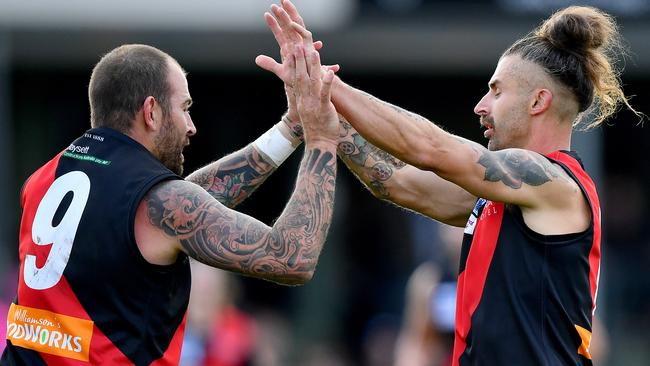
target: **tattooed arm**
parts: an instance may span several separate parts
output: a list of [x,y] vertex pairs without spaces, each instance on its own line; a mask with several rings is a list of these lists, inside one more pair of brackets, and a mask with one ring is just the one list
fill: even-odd
[[208,265],[285,284],[303,284],[312,277],[330,225],[333,210],[336,169],[336,148],[338,125],[335,109],[330,100],[330,90],[333,77],[331,71],[321,78],[320,61],[317,54],[297,49],[294,54],[294,74],[297,105],[305,133],[305,151],[297,179],[296,187],[284,211],[271,228],[253,218],[225,207],[201,188],[188,181],[163,182],[152,189],[141,203],[136,214],[135,230],[137,243],[141,253],[150,263],[163,264],[173,262],[180,251]]
[[232,208],[239,204],[254,192],[276,169],[273,165],[269,162],[254,148],[251,143],[243,149],[228,155],[202,168],[197,170],[188,176],[186,180],[197,184],[203,188],[213,197],[226,206]]
[[426,119],[420,116],[375,98],[336,79],[332,92],[332,99],[339,113],[365,138],[374,145],[403,161],[420,169],[433,172],[440,177],[461,187],[475,196],[526,207],[547,207],[560,208],[570,206],[583,199],[577,184],[567,176],[563,169],[534,152],[518,149],[508,149],[497,151],[489,151],[480,145],[448,133]]
[[[433,172],[438,176],[455,184],[475,196],[497,201],[516,204],[526,207],[533,207],[554,205],[560,207],[566,204],[565,194],[582,201],[581,193],[573,180],[567,178],[561,167],[552,164],[538,154],[525,150],[491,152],[480,145],[450,134],[421,116],[380,100],[369,94],[352,87],[335,77],[331,93],[331,99],[337,110],[368,142],[403,162],[420,169]],[[312,34],[299,24],[293,23],[291,28],[300,35],[306,45],[312,44]],[[388,164],[376,166],[374,173],[380,178],[390,172],[383,168],[393,168]],[[377,184],[381,179],[368,180],[370,184]],[[353,144],[342,147],[350,149],[354,148]],[[384,189],[381,184],[374,189]],[[431,194],[436,194],[440,191],[434,190]]]
[[[228,207],[235,207],[253,193],[276,169],[270,162],[250,145],[245,148],[229,155],[200,169],[189,175],[186,179],[199,185],[205,189],[214,197]],[[282,64],[278,64],[271,58],[267,56],[260,56],[255,60],[260,66],[275,73],[283,80],[287,81],[293,78],[293,66],[285,60],[292,57],[290,43],[290,37],[280,31],[280,25],[269,13],[264,16],[279,44]],[[285,136],[294,141],[299,141],[305,138],[299,115],[294,87],[285,84],[288,106],[287,112],[281,121],[286,125],[289,136]],[[319,50],[322,46],[322,42],[315,42],[312,47]],[[303,24],[302,18],[298,16],[295,20]],[[327,69],[338,70],[338,66],[331,66]],[[298,14],[293,6],[292,14]],[[285,24],[287,19],[283,18]]]
[[[248,197],[277,169],[266,155],[260,153],[252,143],[244,148],[228,155],[190,174],[186,179],[202,187],[217,200],[228,207],[232,208],[239,204]],[[303,138],[302,126],[289,118],[290,111],[282,119],[282,123],[277,125],[284,131],[285,136],[293,142],[295,147]]]
[[[405,207],[452,225],[464,225],[475,201],[474,197],[459,187],[440,178],[433,173],[424,171],[408,165],[370,144],[357,133],[349,124],[341,121],[338,154],[349,168],[375,196],[391,201],[398,205]],[[309,52],[320,48],[322,44],[311,39],[311,34],[304,29],[305,23],[292,2],[281,1],[282,8],[275,5],[271,7],[273,15],[265,14],[266,21],[280,47],[281,65],[269,57],[261,55],[256,58],[256,63],[261,67],[276,74],[285,84],[289,105],[289,121],[288,125],[295,134],[301,133],[298,116],[294,112],[298,111],[296,99],[292,92],[294,80],[289,75],[293,67],[291,53],[298,42]],[[302,27],[304,39],[292,29],[292,22]],[[338,70],[338,65],[334,65],[331,70]]]
[[338,155],[346,165],[373,194],[377,198],[389,201],[399,206],[410,209],[447,224],[455,226],[464,226],[477,198],[455,184],[441,178],[432,172],[421,170],[398,159],[368,142],[347,122],[341,118],[340,136],[338,148]]
[[215,267],[284,284],[302,284],[309,280],[313,274],[331,221],[334,199],[334,187],[336,171],[335,147],[333,143],[315,143],[306,147],[297,180],[297,185],[285,209],[272,228],[251,217],[228,208],[209,195],[197,185],[186,181],[170,181],[159,184],[150,191],[140,205],[136,218],[136,240],[143,255],[150,263],[163,264],[173,263],[178,252],[182,251],[199,261]]

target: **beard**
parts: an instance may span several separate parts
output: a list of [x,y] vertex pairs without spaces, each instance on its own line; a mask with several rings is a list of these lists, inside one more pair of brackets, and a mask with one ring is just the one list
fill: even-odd
[[499,145],[498,139],[497,141],[494,136],[488,140],[487,149],[490,151],[497,151],[502,149]]
[[155,149],[154,154],[160,161],[163,165],[179,176],[183,174],[183,166],[184,158],[182,153],[185,145],[188,143],[188,137],[178,131],[175,127],[173,121],[165,116],[161,130],[155,139]]
[[499,150],[500,148],[495,133],[495,123],[493,118],[489,116],[483,116],[485,117],[481,117],[481,124],[486,124],[490,126],[491,126],[491,137],[489,137],[487,145],[488,150],[493,151]]

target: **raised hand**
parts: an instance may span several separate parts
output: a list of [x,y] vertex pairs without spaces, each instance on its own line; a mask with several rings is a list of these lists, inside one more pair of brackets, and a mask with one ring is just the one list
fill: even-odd
[[302,45],[296,45],[294,52],[295,63],[294,82],[294,89],[296,97],[297,109],[302,122],[305,135],[306,144],[321,140],[337,144],[339,135],[339,122],[336,110],[330,99],[330,93],[334,74],[332,70],[322,70],[319,53],[314,49],[305,50]]
[[[259,55],[255,60],[256,64],[267,71],[271,71],[285,83],[285,90],[287,94],[288,106],[287,116],[290,121],[285,121],[294,133],[301,130],[292,87],[293,79],[293,65],[287,64],[292,62],[292,56],[294,45],[303,43],[303,38],[291,28],[291,24],[294,22],[301,25],[304,29],[305,24],[302,18],[293,4],[287,0],[283,0],[280,7],[275,4],[271,5],[271,13],[264,13],[265,20],[272,32],[280,48],[281,63],[276,62],[273,58],[265,55]],[[320,41],[311,42],[306,49],[320,50],[323,45]],[[339,65],[325,66],[336,73],[339,69]]]
[[[286,62],[292,54],[294,45],[303,42],[303,38],[291,28],[291,24],[295,22],[305,28],[305,24],[295,8],[289,1],[283,1],[283,5],[288,2],[291,15],[282,8],[272,3],[271,10],[272,14],[268,12],[264,14],[265,20],[272,32],[280,48],[281,63],[276,62],[273,58],[265,55],[261,55],[257,56],[255,61],[257,65],[266,70],[272,72],[282,80],[286,84],[291,86],[293,76]],[[309,45],[310,48],[318,50],[322,48],[322,42],[318,41]]]

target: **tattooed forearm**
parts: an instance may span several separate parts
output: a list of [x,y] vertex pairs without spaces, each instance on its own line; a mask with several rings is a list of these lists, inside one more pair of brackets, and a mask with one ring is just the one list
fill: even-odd
[[287,127],[288,130],[292,137],[300,140],[304,140],[304,131],[302,126],[299,120],[295,120],[291,118],[290,119],[287,112],[282,118],[282,120]]
[[[298,184],[294,193],[283,213],[274,225],[274,229],[279,228],[283,237],[294,237],[301,245],[302,258],[300,271],[313,271],[330,225],[334,202],[334,190],[336,175],[336,158],[331,152],[318,149],[311,149],[306,152],[306,157],[299,173]],[[297,232],[294,227],[302,227]]]
[[300,139],[304,139],[304,132],[303,128],[301,124],[297,123],[298,124],[292,124],[289,128],[293,137]]
[[355,163],[362,166],[366,165],[369,159],[376,161],[381,161],[397,169],[404,167],[407,164],[386,152],[373,145],[363,138],[348,122],[340,121],[341,125],[341,130],[340,141],[338,148],[338,154],[349,158]]
[[266,179],[275,169],[273,165],[266,161],[264,157],[258,153],[251,144],[243,149],[227,156],[198,170],[187,177],[187,180],[197,184],[202,187],[216,199],[228,207],[234,207],[240,203],[254,192]]
[[340,142],[338,146],[338,154],[348,167],[365,185],[379,196],[385,198],[389,198],[389,193],[385,186],[385,182],[391,178],[394,171],[403,168],[406,164],[388,153],[371,144],[360,135],[356,131],[348,122],[341,120],[341,131]]
[[199,261],[216,267],[286,284],[302,283],[312,276],[332,218],[334,199],[334,187],[336,175],[336,160],[331,152],[319,149],[310,149],[305,153],[298,178],[296,188],[287,206],[272,228],[250,217],[224,207],[210,197],[198,187],[183,181],[168,182],[152,191],[146,198],[149,221],[168,235],[178,238],[186,253]]
[[501,152],[492,152],[484,151],[477,162],[486,168],[484,180],[494,182],[502,182],[506,185],[514,189],[520,189],[523,183],[533,186],[538,186],[548,182],[558,177],[552,166],[552,164],[537,154],[520,150],[509,150]]

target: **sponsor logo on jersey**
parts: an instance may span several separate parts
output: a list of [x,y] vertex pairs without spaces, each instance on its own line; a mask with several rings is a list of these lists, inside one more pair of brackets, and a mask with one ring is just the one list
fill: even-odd
[[497,207],[492,201],[488,201],[485,205],[482,211],[479,220],[484,220],[489,217],[493,215],[497,215],[498,213]]
[[53,355],[85,361],[89,361],[89,352],[93,329],[93,321],[59,314],[45,310],[37,309],[14,304],[11,304],[7,320],[7,339],[11,341],[13,345]]
[[98,158],[94,156],[90,155],[81,154],[73,153],[67,150],[62,155],[66,157],[79,160],[92,162],[95,163],[102,165],[110,165],[111,161]]
[[487,200],[483,198],[479,198],[474,208],[471,213],[465,228],[464,231],[465,234],[473,235],[475,230],[476,224],[478,220],[479,212],[482,206],[486,204]]
[[88,146],[79,146],[72,144],[70,144],[68,148],[66,150],[72,153],[76,153],[87,154],[89,151],[90,147]]

